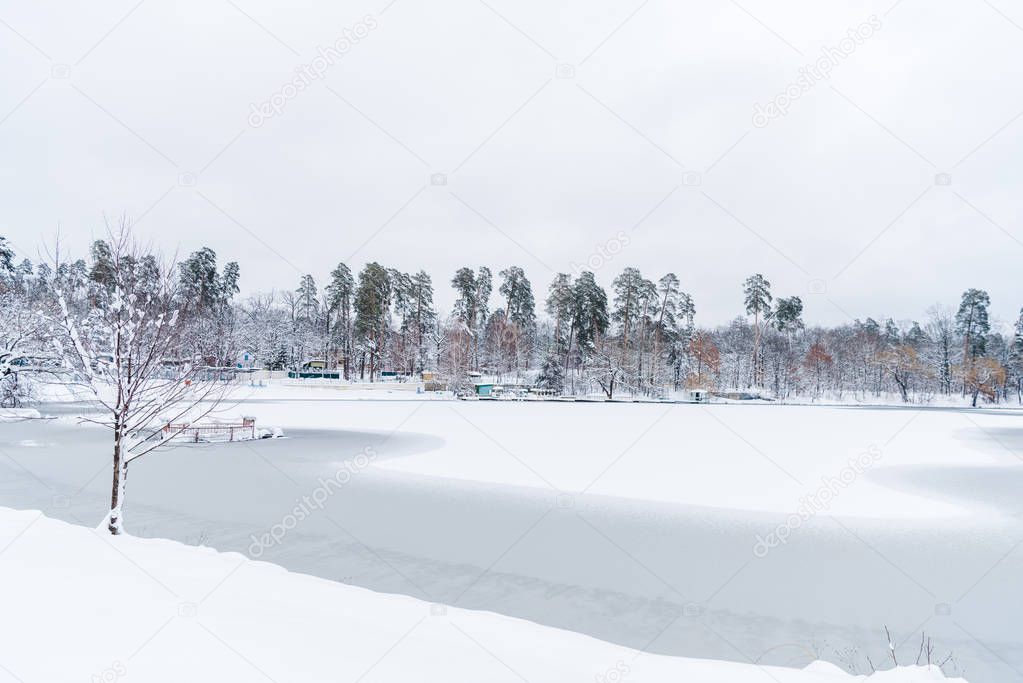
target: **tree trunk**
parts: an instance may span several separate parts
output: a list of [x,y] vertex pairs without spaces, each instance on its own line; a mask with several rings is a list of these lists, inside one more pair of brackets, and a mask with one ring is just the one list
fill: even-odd
[[113,535],[120,535],[123,531],[123,508],[127,471],[126,453],[123,448],[123,436],[120,425],[115,427],[114,436],[113,471],[110,511],[108,521],[108,531]]

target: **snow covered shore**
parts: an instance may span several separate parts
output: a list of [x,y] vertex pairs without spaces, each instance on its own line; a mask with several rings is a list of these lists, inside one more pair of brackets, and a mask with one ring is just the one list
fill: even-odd
[[[700,681],[706,683],[774,680],[779,683],[834,683],[857,680],[832,665],[818,662],[802,670],[646,654],[577,634],[490,613],[434,605],[409,597],[383,594],[286,571],[274,565],[171,541],[109,536],[42,516],[40,512],[0,509],[0,583],[4,615],[0,623],[0,681],[135,680],[150,682],[247,680],[296,681],[518,681],[564,683],[571,681]],[[869,680],[881,683],[921,683],[946,680],[935,667],[911,667],[878,673]]]

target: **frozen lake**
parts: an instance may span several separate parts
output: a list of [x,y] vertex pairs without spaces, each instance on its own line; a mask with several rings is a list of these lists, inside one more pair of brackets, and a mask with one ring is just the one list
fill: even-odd
[[[659,653],[794,665],[819,657],[865,670],[865,657],[884,660],[883,624],[888,626],[911,660],[922,629],[934,637],[941,660],[949,650],[972,682],[1023,680],[1023,522],[1023,414],[1018,411],[727,405],[577,404],[336,400],[330,391],[300,393],[274,387],[248,397],[232,411],[255,415],[261,425],[284,427],[289,438],[235,444],[182,446],[151,454],[131,467],[128,483],[127,527],[130,532],[242,552],[300,571],[377,590],[507,614]],[[0,506],[41,509],[50,516],[92,526],[100,522],[109,496],[109,444],[106,432],[62,419],[0,425]],[[160,567],[138,568],[173,586]]]

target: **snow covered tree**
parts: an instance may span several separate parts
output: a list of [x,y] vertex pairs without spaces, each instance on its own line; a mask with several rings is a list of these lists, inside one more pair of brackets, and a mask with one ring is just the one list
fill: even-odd
[[48,353],[50,339],[49,326],[41,308],[42,302],[29,301],[24,294],[12,290],[0,291],[0,407],[18,407],[31,396],[32,383],[25,381],[24,375],[46,373],[47,369],[28,363],[28,357]]
[[690,388],[710,389],[716,386],[721,363],[719,350],[710,334],[703,332],[696,333],[690,344],[689,352],[693,358],[695,363],[693,374],[688,378],[687,383]]
[[15,269],[14,261],[15,255],[13,250],[8,243],[5,237],[0,234],[0,278],[5,278],[13,276]]
[[1005,384],[1006,370],[996,359],[985,357],[974,360],[965,371],[964,382],[967,393],[971,395],[971,406],[976,408],[979,396],[983,395],[989,402],[997,399],[998,386]]
[[589,271],[583,271],[576,280],[572,287],[572,324],[578,344],[583,347],[592,344],[598,336],[602,336],[607,332],[609,325],[608,305],[606,292],[596,283],[593,273]]
[[833,357],[827,350],[823,343],[816,341],[810,347],[804,360],[804,364],[811,374],[814,384],[813,396],[815,400],[820,397],[822,392],[825,373],[830,369],[834,361]]
[[783,332],[800,330],[803,326],[802,316],[803,306],[802,300],[797,296],[793,296],[788,298],[779,297],[777,301],[776,308],[772,316],[772,323],[777,330]]
[[416,332],[414,324],[414,313],[416,301],[413,280],[411,276],[396,269],[388,269],[391,285],[391,292],[392,310],[398,321],[397,329],[392,336],[393,340],[390,347],[391,364],[393,368],[402,370],[410,374],[414,371],[417,356],[416,343]]
[[325,290],[326,325],[329,344],[338,349],[345,379],[349,379],[353,353],[353,341],[352,310],[355,293],[355,281],[347,264],[340,263],[330,272],[331,279]]
[[112,257],[109,245],[103,240],[95,240],[90,249],[92,261],[92,266],[89,272],[89,279],[104,290],[109,291],[112,289],[115,283],[115,275],[113,270]]
[[535,308],[535,303],[531,285],[522,268],[515,266],[503,270],[498,274],[502,279],[502,283],[499,289],[500,294],[505,297],[505,311],[508,319],[522,330],[531,330],[536,323]]
[[425,271],[421,270],[411,277],[411,302],[412,310],[410,318],[410,323],[416,351],[415,355],[416,363],[413,371],[422,372],[427,368],[429,360],[429,339],[430,331],[435,327],[437,315],[434,306],[434,292],[431,278]]
[[514,371],[517,375],[519,371],[531,363],[536,327],[535,303],[530,282],[520,267],[514,266],[499,272],[502,281],[498,292],[505,297],[505,307],[497,309],[486,322],[485,351],[488,366],[497,367],[501,372]]
[[548,289],[548,296],[545,302],[545,310],[553,324],[553,337],[551,341],[553,352],[561,357],[563,366],[563,375],[567,373],[574,302],[571,279],[569,275],[564,273],[558,273]]
[[770,316],[771,310],[772,296],[770,291],[771,283],[762,275],[758,273],[748,277],[743,286],[744,300],[746,314],[754,316],[754,336],[752,348],[751,371],[750,383],[759,386],[763,383],[762,366],[760,356],[760,349],[762,337],[761,320]]
[[1008,368],[1014,379],[1018,403],[1023,403],[1023,309],[1021,309],[1019,316],[1015,324],[1013,338],[1010,351]]
[[475,274],[470,268],[464,267],[456,271],[451,283],[458,296],[454,305],[453,317],[464,325],[467,333],[464,338],[468,345],[467,354],[471,361],[471,367],[477,371],[480,367],[480,344],[489,315],[489,301],[492,291],[492,274],[488,267],[480,267]]
[[297,317],[300,321],[312,324],[315,324],[319,311],[319,304],[318,291],[313,275],[307,274],[302,276],[299,286],[296,291]]
[[956,315],[957,332],[963,337],[963,346],[964,362],[968,363],[984,353],[986,336],[990,329],[988,314],[988,307],[990,303],[989,295],[984,290],[970,289],[963,293],[961,303]]
[[565,375],[562,360],[556,352],[552,349],[545,354],[536,381],[535,385],[556,395],[562,395],[565,385]]
[[359,275],[359,281],[354,303],[355,313],[355,324],[354,329],[360,355],[360,377],[364,377],[367,360],[369,365],[369,378],[371,382],[375,379],[385,347],[389,325],[391,298],[391,280],[387,269],[375,262],[367,263]]
[[653,283],[643,277],[637,268],[627,267],[612,281],[612,289],[614,293],[612,319],[620,325],[621,342],[624,349],[630,346],[630,337],[640,325],[643,307],[655,296],[655,287]]
[[614,295],[611,318],[618,325],[619,363],[623,368],[632,390],[643,390],[647,379],[645,363],[647,347],[654,324],[654,314],[658,301],[658,293],[654,283],[644,278],[637,268],[626,268],[611,282]]
[[[191,347],[199,353],[208,365],[223,366],[232,365],[238,350],[235,345],[234,318],[231,300],[238,291],[239,271],[237,263],[226,263],[223,274],[219,273],[216,253],[207,246],[193,253],[177,266],[178,281],[175,287],[175,295],[178,299],[177,308],[184,317],[184,327],[191,336]],[[96,282],[104,285],[108,292],[112,289],[110,272],[114,265],[114,245],[94,243],[93,248],[93,267],[91,272]],[[122,256],[122,273],[131,271],[154,287],[160,277],[155,256],[151,254],[138,255],[139,268],[128,268],[136,257],[129,254]]]
[[928,362],[935,367],[941,393],[948,395],[952,393],[952,389],[954,377],[953,369],[957,363],[955,358],[957,343],[954,317],[950,311],[941,306],[932,306],[928,312],[929,319],[926,325],[927,334],[932,343],[925,353]]
[[[198,312],[216,307],[222,299],[221,279],[218,272],[216,253],[207,246],[191,255],[179,265],[180,281],[179,286],[180,296],[189,302],[192,310]],[[100,258],[96,263],[100,270],[110,273],[106,276],[113,278],[114,258],[111,245],[103,245],[103,249],[99,251],[94,250],[94,258]]]
[[[154,282],[140,275],[140,264],[155,262],[135,244],[130,226],[125,221],[111,236],[108,253],[112,288],[98,307],[74,308],[67,282],[55,276],[50,283],[57,304],[55,345],[61,350],[63,361],[103,408],[105,415],[81,418],[109,429],[113,437],[111,503],[106,523],[110,534],[123,532],[123,510],[129,464],[160,447],[165,441],[158,436],[166,426],[165,437],[173,438],[176,434],[172,426],[186,419],[200,419],[216,409],[225,389],[206,368],[202,358],[191,353],[183,320],[181,285],[189,280],[175,276],[173,268],[160,269]],[[59,248],[53,273],[61,273]]]

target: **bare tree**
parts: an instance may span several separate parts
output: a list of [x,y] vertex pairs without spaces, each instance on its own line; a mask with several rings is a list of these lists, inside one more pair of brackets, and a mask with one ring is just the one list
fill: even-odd
[[[175,268],[165,264],[153,269],[157,257],[136,245],[129,223],[123,219],[117,229],[110,229],[110,280],[97,292],[92,305],[79,305],[55,278],[52,287],[57,304],[56,339],[66,365],[75,372],[76,382],[87,389],[103,407],[103,416],[83,419],[110,429],[113,437],[111,503],[106,527],[115,536],[123,531],[123,508],[128,465],[156,449],[181,432],[188,420],[200,420],[215,410],[227,387],[184,346],[185,327],[181,322],[186,304],[180,300]],[[59,272],[60,251],[57,245],[54,271]]]

